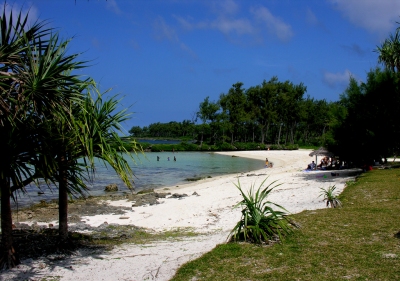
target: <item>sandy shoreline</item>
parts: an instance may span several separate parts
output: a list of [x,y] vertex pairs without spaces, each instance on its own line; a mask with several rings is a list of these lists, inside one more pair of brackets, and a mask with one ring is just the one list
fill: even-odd
[[[320,189],[335,185],[338,192],[342,191],[346,182],[354,178],[355,171],[337,171],[340,176],[332,176],[331,171],[309,172],[304,172],[305,167],[314,159],[308,156],[311,150],[298,150],[296,151],[257,151],[221,152],[221,154],[265,160],[266,157],[275,164],[273,168],[265,168],[244,174],[226,175],[200,181],[176,187],[169,187],[168,192],[189,195],[183,199],[160,199],[161,204],[143,207],[136,207],[126,213],[122,221],[119,215],[103,215],[84,217],[85,222],[93,226],[97,226],[105,222],[109,223],[130,224],[151,229],[157,231],[189,227],[203,235],[176,241],[157,242],[147,245],[138,245],[126,244],[113,250],[109,253],[100,257],[84,251],[79,252],[76,256],[56,262],[45,259],[35,260],[27,260],[18,268],[1,273],[0,280],[22,280],[58,276],[63,280],[169,280],[182,264],[197,257],[213,248],[218,244],[225,242],[229,232],[240,218],[240,210],[231,208],[241,199],[240,194],[234,184],[239,180],[242,187],[249,188],[253,183],[258,187],[263,180],[268,177],[267,183],[275,181],[280,184],[271,194],[270,200],[285,207],[289,212],[293,213],[325,207],[320,196]],[[132,202],[124,200],[107,202],[115,206],[131,206]],[[192,195],[195,191],[198,195]]]

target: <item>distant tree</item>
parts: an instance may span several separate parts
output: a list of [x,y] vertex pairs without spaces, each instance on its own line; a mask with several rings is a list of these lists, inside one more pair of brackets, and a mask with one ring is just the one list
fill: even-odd
[[[210,102],[209,100],[209,96],[207,96],[204,100],[204,101],[200,103],[199,110],[197,113],[197,117],[201,120],[202,120],[203,126],[201,126],[202,130],[201,131],[201,138],[200,142],[202,145],[203,141],[204,129],[206,127],[205,124],[208,124],[212,130],[213,125],[217,119],[218,115],[218,112],[220,108],[219,104],[215,102]],[[212,131],[210,135],[213,135]]]
[[195,126],[193,122],[189,120],[183,120],[181,125],[182,135],[183,136],[192,136],[194,131]]
[[378,54],[378,61],[379,63],[383,63],[385,67],[393,72],[399,72],[400,70],[400,38],[399,29],[394,33],[396,34],[390,34],[388,38],[379,46],[378,45],[376,51]]
[[141,137],[143,133],[143,131],[141,127],[139,126],[133,126],[128,132],[132,135],[130,136],[137,137]]
[[246,119],[247,118],[245,110],[246,100],[245,92],[243,88],[242,89],[243,84],[242,82],[238,82],[232,85],[227,94],[221,94],[219,102],[224,112],[228,117],[229,123],[229,130],[231,134],[231,144],[233,145],[234,141],[234,137],[238,130]]
[[265,138],[268,134],[269,127],[271,123],[276,121],[277,115],[276,101],[278,89],[278,79],[275,75],[267,82],[264,80],[260,86],[250,87],[246,92],[247,99],[250,106],[249,111],[251,114],[252,118],[256,123],[260,130],[261,134],[261,143],[265,143]]

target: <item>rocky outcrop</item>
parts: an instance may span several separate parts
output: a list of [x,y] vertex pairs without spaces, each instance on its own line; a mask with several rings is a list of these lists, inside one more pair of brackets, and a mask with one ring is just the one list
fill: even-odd
[[109,192],[119,191],[118,190],[118,186],[115,184],[111,184],[106,186],[104,191]]

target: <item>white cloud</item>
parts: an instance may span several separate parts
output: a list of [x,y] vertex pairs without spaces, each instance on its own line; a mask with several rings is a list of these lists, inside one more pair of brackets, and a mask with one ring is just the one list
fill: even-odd
[[377,33],[382,36],[386,36],[390,31],[391,33],[396,25],[395,23],[400,20],[399,16],[400,14],[400,1],[396,0],[379,0],[381,1],[373,0],[329,0],[337,9],[341,11],[344,17],[354,24],[363,28],[371,32]]
[[156,33],[156,38],[159,40],[167,39],[169,41],[174,42],[178,42],[179,40],[178,36],[177,36],[176,32],[173,28],[166,24],[165,20],[161,17],[159,17],[159,18],[155,20],[154,27],[154,29]]
[[116,14],[121,14],[121,11],[116,1],[117,0],[108,0],[106,4],[107,9],[111,10],[112,11]]
[[175,30],[175,29],[168,25],[162,17],[160,17],[155,21],[154,25],[155,35],[156,39],[161,40],[166,40],[178,46],[182,50],[188,54],[193,58],[197,59],[197,56],[193,50],[192,50],[185,44],[180,40],[178,35]]
[[290,40],[292,38],[293,34],[291,26],[279,18],[274,16],[267,8],[263,7],[260,7],[256,8],[251,8],[251,12],[252,12],[256,20],[257,20],[265,24],[267,28],[269,33],[273,34],[280,40],[285,42]]
[[250,34],[254,32],[252,25],[249,20],[245,19],[230,19],[223,17],[221,17],[212,22],[209,26],[212,28],[216,29],[227,35],[230,33],[235,33],[239,35],[248,34]]
[[319,22],[317,18],[313,12],[308,8],[306,12],[306,19],[307,23],[311,24],[312,25],[317,25]]
[[215,13],[220,14],[228,15],[232,15],[236,14],[239,10],[239,5],[233,0],[227,0],[221,1],[223,0],[219,0],[217,1],[211,2],[212,4],[212,9]]
[[344,72],[340,73],[341,72],[335,73],[325,71],[323,74],[323,82],[332,88],[341,87],[348,85],[350,78],[350,77],[354,77],[354,76],[347,68]]

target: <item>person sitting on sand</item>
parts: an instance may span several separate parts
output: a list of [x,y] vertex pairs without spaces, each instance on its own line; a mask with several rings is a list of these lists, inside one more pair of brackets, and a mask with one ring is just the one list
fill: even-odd
[[322,169],[326,169],[329,165],[329,157],[326,157],[322,158],[322,159],[320,163],[317,167],[318,168]]
[[269,167],[269,162],[267,157],[266,160],[265,167],[269,168],[267,167]]
[[314,170],[316,166],[315,162],[313,160],[312,163],[308,164],[307,168],[305,169],[308,170]]

